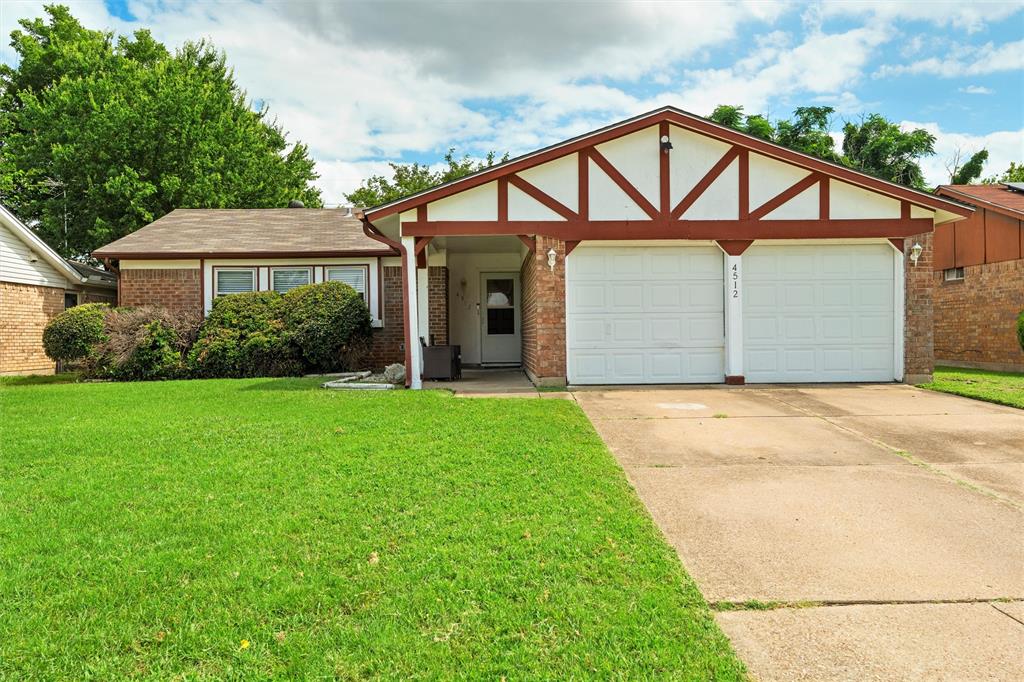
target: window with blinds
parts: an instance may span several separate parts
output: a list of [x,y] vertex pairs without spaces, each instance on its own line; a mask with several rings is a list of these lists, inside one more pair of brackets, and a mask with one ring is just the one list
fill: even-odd
[[217,269],[215,272],[215,293],[216,297],[232,294],[251,292],[255,290],[255,269]]
[[271,271],[272,285],[272,289],[282,294],[297,287],[310,284],[311,280],[311,270],[308,268],[275,268]]
[[368,298],[367,294],[368,286],[367,281],[368,269],[364,266],[346,266],[344,267],[335,267],[327,268],[326,273],[326,277],[328,281],[339,281],[347,284],[360,293],[360,294],[368,304]]

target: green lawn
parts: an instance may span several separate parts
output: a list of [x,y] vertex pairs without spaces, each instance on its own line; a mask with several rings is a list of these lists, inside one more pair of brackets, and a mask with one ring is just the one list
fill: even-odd
[[924,388],[949,393],[1024,409],[1024,374],[948,367],[936,367],[931,383],[920,385]]
[[456,399],[444,392],[330,392],[315,388],[316,380],[255,380],[152,383],[36,385],[0,384],[0,679],[163,679],[348,678],[578,679],[587,677],[709,679],[742,679],[744,672],[697,590],[657,531],[588,421],[572,401]]

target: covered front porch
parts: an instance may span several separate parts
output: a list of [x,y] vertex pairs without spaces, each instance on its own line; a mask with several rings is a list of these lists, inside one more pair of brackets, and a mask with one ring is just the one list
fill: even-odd
[[[563,305],[556,311],[545,305],[548,299],[562,299],[553,292],[565,289],[560,275],[548,263],[553,244],[545,246],[538,256],[537,240],[508,235],[491,236],[449,236],[417,241],[406,257],[410,267],[415,258],[416,292],[409,302],[416,314],[411,314],[409,338],[420,340],[413,352],[412,366],[423,366],[424,347],[433,346],[459,346],[462,366],[468,370],[500,368],[522,370],[533,383],[551,383],[540,381],[545,354],[556,353],[559,366],[564,368],[564,347],[542,348],[538,338],[538,328],[553,325],[562,327]],[[555,251],[555,259],[564,255]],[[429,371],[423,379],[431,379]]]

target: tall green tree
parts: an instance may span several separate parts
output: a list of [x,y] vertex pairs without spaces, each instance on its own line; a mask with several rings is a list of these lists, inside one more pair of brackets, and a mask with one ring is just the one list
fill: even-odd
[[1011,162],[1009,167],[1001,176],[992,176],[983,180],[982,184],[991,184],[1015,182],[1024,182],[1024,163]]
[[[983,149],[970,157],[966,162],[961,165],[958,164],[958,159],[953,162],[951,169],[951,173],[950,184],[971,184],[980,177],[983,170],[984,165],[987,161],[989,156],[989,152]],[[956,155],[959,157],[959,150]]]
[[773,122],[766,116],[759,114],[745,114],[742,106],[728,105],[720,105],[710,114],[709,119],[726,126],[768,141],[774,142],[798,151],[832,161],[839,161],[840,159],[834,148],[835,144],[830,132],[831,120],[834,109],[830,107],[800,107],[795,110],[791,119],[781,119]]
[[879,114],[871,114],[857,122],[847,122],[843,128],[843,162],[853,168],[896,183],[920,189],[926,189],[923,173],[918,161],[923,157],[934,154],[935,136],[922,128],[906,132],[896,123],[889,121]]
[[87,29],[64,6],[45,6],[46,17],[21,21],[21,29],[11,32],[11,44],[19,59],[17,66],[0,66],[0,201],[10,206],[63,255],[80,255],[128,234],[177,207],[215,208],[285,206],[293,198],[312,206],[321,206],[320,192],[311,184],[318,177],[305,144],[289,144],[285,133],[264,107],[255,111],[226,64],[226,56],[207,42],[188,42],[172,53],[145,31],[117,39],[112,33]]
[[369,207],[391,202],[441,184],[449,182],[508,160],[509,154],[505,154],[499,159],[494,151],[489,152],[483,160],[475,160],[466,155],[460,158],[456,158],[454,148],[450,148],[444,156],[444,166],[438,170],[432,171],[429,166],[417,163],[389,163],[392,172],[390,178],[379,174],[366,179],[358,189],[345,195],[347,200],[357,207]]

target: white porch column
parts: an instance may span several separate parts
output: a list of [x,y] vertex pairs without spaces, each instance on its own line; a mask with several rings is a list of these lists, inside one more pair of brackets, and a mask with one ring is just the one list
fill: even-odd
[[417,271],[417,309],[419,314],[418,321],[418,327],[422,336],[427,344],[431,346],[429,331],[429,302],[428,279],[428,268],[422,268]]
[[422,389],[422,353],[419,339],[420,335],[419,329],[417,260],[415,252],[415,236],[403,236],[401,240],[405,251],[404,272],[408,294],[407,300],[409,329],[407,335],[411,361],[411,367],[406,368],[410,381],[410,389]]
[[725,272],[726,282],[725,331],[725,371],[727,383],[742,383],[743,366],[742,289],[742,256],[736,256],[725,254],[726,268]]

